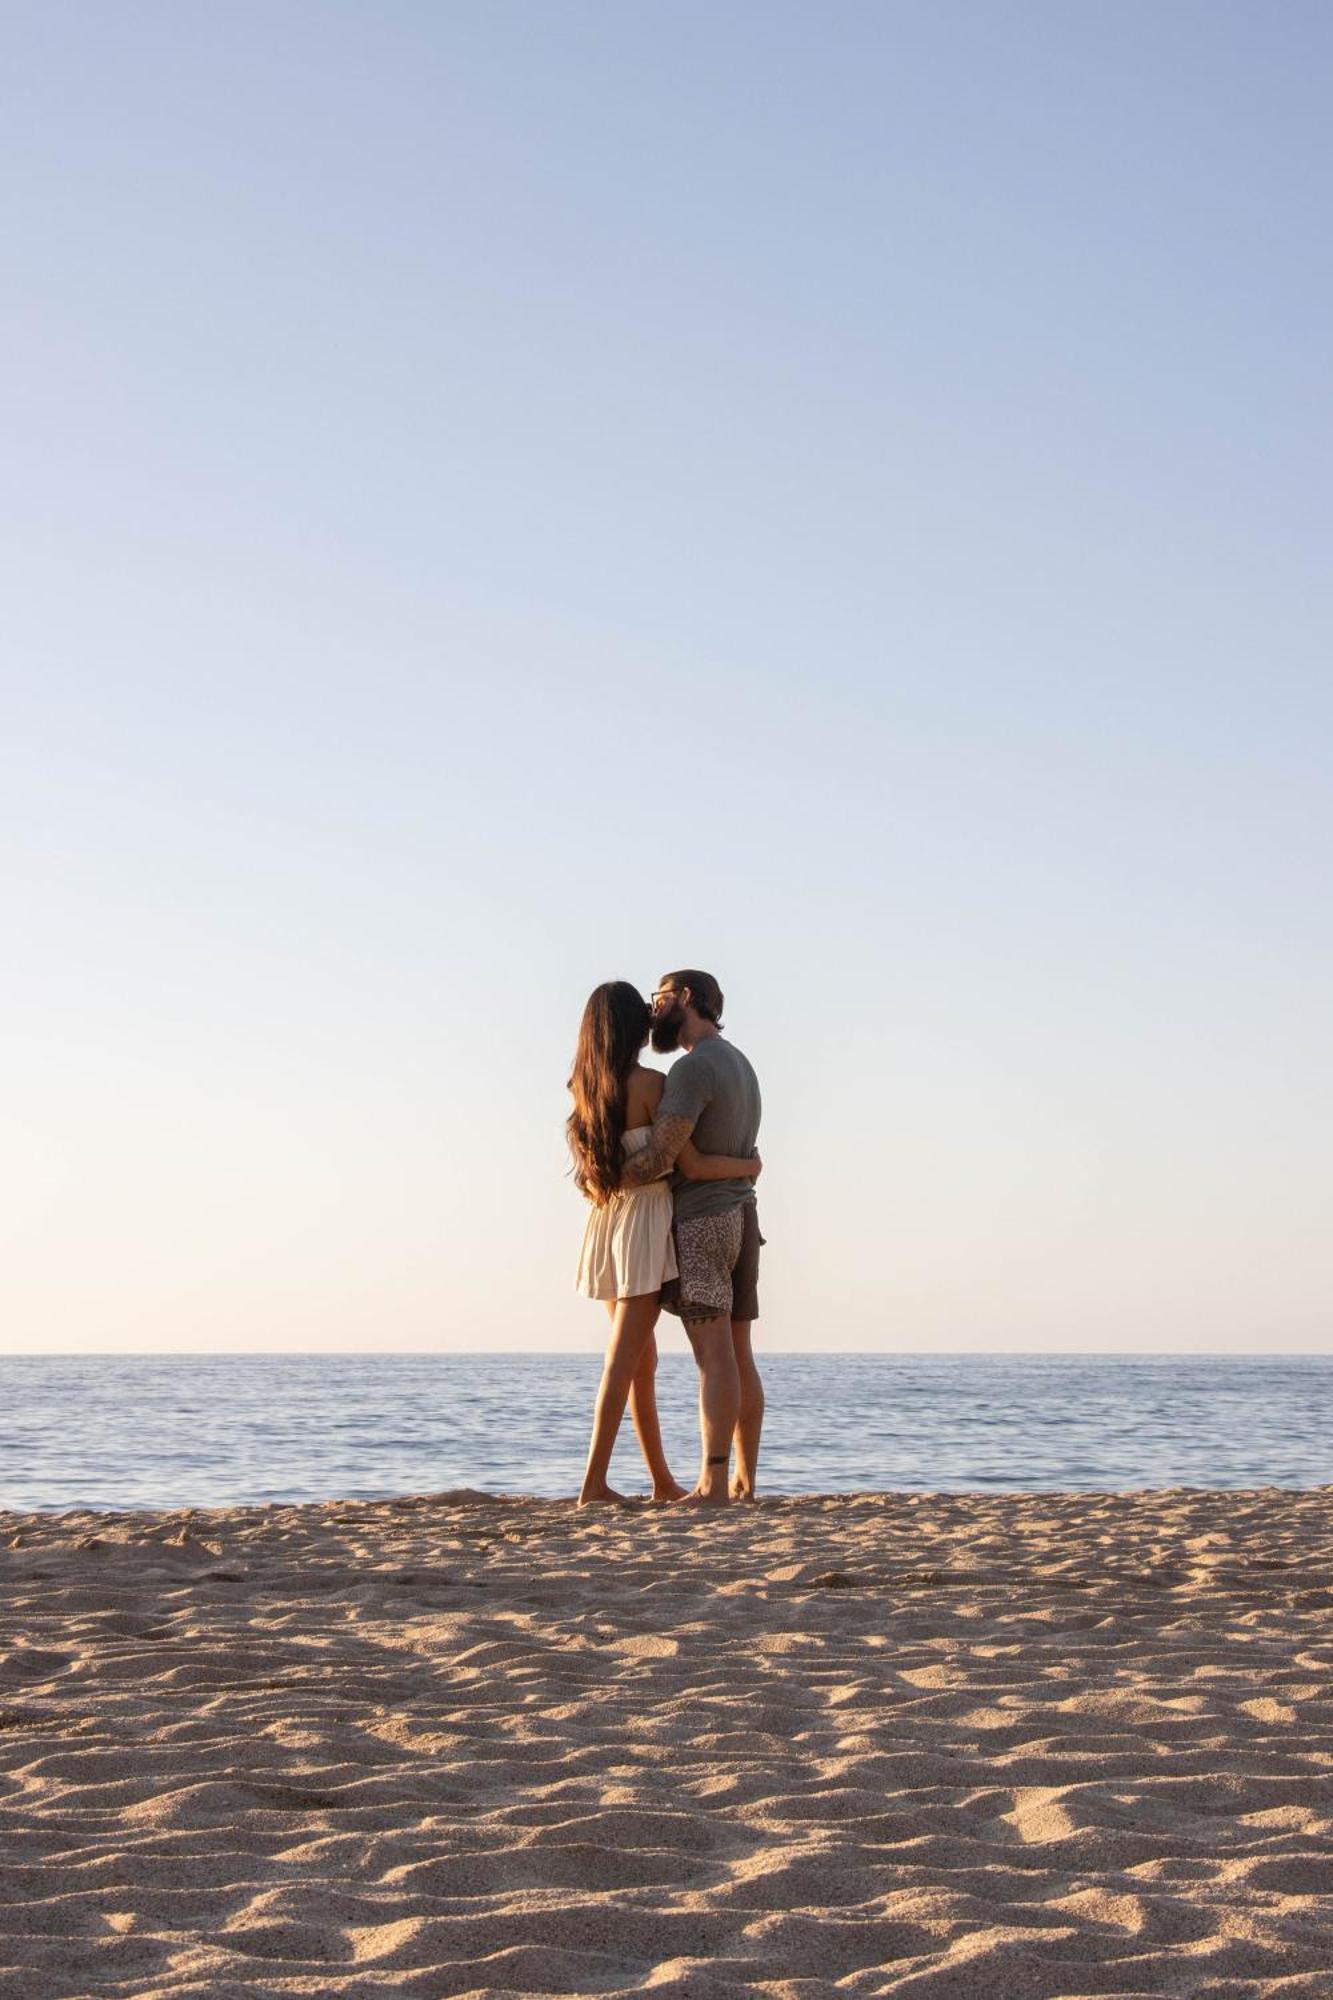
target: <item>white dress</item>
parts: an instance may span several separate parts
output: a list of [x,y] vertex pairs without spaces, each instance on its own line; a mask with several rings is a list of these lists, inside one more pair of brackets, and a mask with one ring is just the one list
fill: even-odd
[[[577,1289],[582,1295],[596,1299],[620,1299],[657,1292],[665,1280],[678,1275],[672,1226],[673,1206],[670,1186],[664,1177],[614,1194],[605,1204],[591,1206],[579,1259]],[[648,1144],[652,1128],[647,1125],[628,1129],[622,1137],[622,1151],[627,1158]]]

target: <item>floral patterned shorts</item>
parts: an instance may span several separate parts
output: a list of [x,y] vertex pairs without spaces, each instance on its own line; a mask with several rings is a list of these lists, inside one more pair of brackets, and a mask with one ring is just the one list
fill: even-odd
[[754,1201],[747,1201],[722,1213],[678,1220],[674,1228],[679,1277],[664,1284],[661,1304],[686,1322],[720,1318],[750,1321],[758,1317],[757,1283],[760,1247],[762,1243]]

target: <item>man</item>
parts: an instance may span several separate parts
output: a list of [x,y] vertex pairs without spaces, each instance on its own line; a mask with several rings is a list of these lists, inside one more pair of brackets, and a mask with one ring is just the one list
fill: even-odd
[[[752,1180],[690,1181],[675,1171],[672,1181],[678,1277],[663,1289],[663,1305],[681,1317],[700,1373],[701,1476],[690,1500],[710,1504],[753,1498],[764,1405],[762,1384],[752,1355],[751,1326],[758,1313],[757,1289],[760,1237]],[[758,1082],[748,1059],[722,1037],[723,994],[712,975],[688,968],[664,976],[653,996],[652,1044],[658,1052],[687,1051],[669,1072],[649,1144],[628,1158],[622,1179],[625,1186],[646,1183],[672,1167],[681,1148],[692,1135],[698,1150],[747,1157],[754,1152],[762,1110]],[[736,1452],[736,1479],[729,1483],[728,1468],[733,1438]]]

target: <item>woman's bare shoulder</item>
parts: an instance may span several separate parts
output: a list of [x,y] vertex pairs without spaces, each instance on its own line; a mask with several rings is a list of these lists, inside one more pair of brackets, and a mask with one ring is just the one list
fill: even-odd
[[666,1077],[662,1072],[637,1064],[630,1076],[627,1097],[628,1123],[652,1122],[661,1099]]

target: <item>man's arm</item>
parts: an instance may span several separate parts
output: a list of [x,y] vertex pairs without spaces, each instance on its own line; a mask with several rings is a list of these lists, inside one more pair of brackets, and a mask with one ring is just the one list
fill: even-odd
[[674,1166],[677,1156],[693,1130],[697,1118],[660,1113],[653,1123],[649,1144],[629,1156],[623,1165],[620,1187],[625,1188],[641,1186],[659,1178]]

